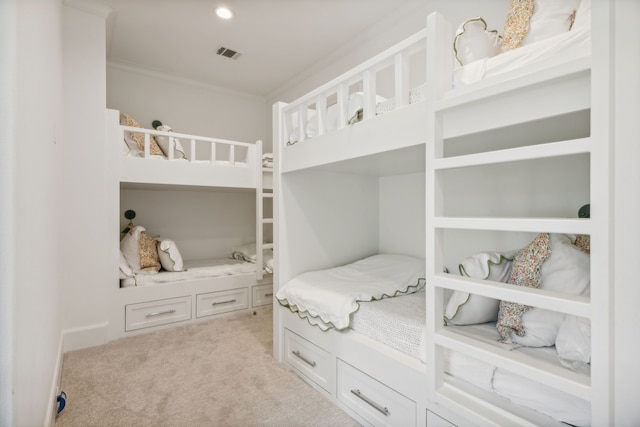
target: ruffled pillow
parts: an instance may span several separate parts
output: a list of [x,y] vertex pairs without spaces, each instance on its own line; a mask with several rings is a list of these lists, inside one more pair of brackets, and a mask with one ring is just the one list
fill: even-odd
[[[498,318],[499,300],[491,298],[460,291],[454,291],[445,309],[445,324],[462,325],[476,324],[494,321]],[[459,266],[460,275],[486,280],[502,282],[506,282],[510,276],[512,265],[513,253],[504,254],[497,252],[481,252],[465,259]]]
[[158,250],[158,255],[163,269],[167,271],[175,272],[184,271],[184,264],[183,259],[174,241],[169,239],[163,239],[158,242],[157,248]]
[[486,21],[481,17],[476,17],[466,21],[457,29],[453,47],[456,60],[462,66],[480,59],[493,57],[501,52],[502,39],[495,30],[488,31]]

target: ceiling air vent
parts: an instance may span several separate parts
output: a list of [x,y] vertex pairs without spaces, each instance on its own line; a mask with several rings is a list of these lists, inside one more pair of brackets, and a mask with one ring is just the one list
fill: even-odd
[[222,46],[219,46],[215,54],[232,59],[237,59],[241,54],[238,52],[227,48]]

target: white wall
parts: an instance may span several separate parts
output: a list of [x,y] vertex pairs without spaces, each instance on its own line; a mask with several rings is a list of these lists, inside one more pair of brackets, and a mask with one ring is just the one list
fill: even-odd
[[267,125],[268,117],[265,113],[265,103],[264,99],[220,88],[213,87],[121,65],[109,63],[107,67],[107,107],[125,112],[133,117],[144,127],[151,127],[151,122],[156,119],[169,126],[176,132],[220,138],[253,143],[257,140],[270,140]]
[[[120,230],[124,229],[128,222],[123,215],[126,210],[131,209],[137,212],[133,224],[144,226],[148,234],[174,240],[184,260],[192,260],[230,257],[232,248],[255,241],[255,226],[256,198],[254,191],[216,191],[154,190],[128,189],[120,191]],[[117,286],[117,281],[110,285]]]
[[379,181],[379,252],[384,253],[398,253],[423,258],[425,257],[425,173],[420,173],[382,177]]
[[61,9],[59,0],[8,1],[1,2],[0,35],[2,50],[2,112],[3,124],[1,181],[2,201],[0,210],[2,219],[2,297],[0,301],[2,341],[0,347],[2,374],[0,424],[22,426],[46,424],[54,403],[52,390],[60,339],[60,319],[59,300],[60,282],[58,273],[60,225],[59,216],[59,161],[61,137],[60,48]]
[[63,314],[62,320],[64,330],[68,333],[75,330],[97,327],[96,333],[86,335],[88,341],[75,345],[84,346],[101,344],[106,341],[106,332],[101,332],[98,326],[107,322],[109,274],[117,263],[117,257],[109,258],[108,243],[111,236],[109,232],[107,189],[107,169],[105,147],[105,110],[106,100],[105,21],[110,9],[88,1],[65,0],[63,19],[63,54],[64,123],[65,137],[62,160],[63,172],[60,201],[63,212],[61,232],[58,247],[63,256],[61,261],[62,275],[62,297],[60,303]]

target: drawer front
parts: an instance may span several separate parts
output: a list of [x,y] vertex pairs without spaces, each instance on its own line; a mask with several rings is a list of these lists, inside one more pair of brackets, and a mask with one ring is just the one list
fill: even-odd
[[261,306],[270,305],[273,303],[273,284],[265,284],[263,285],[257,285],[252,287],[252,297],[253,307],[257,307]]
[[438,415],[428,410],[427,411],[426,419],[427,421],[427,427],[456,427],[456,426]]
[[338,400],[375,426],[415,426],[417,421],[416,416],[416,403],[410,399],[392,389],[341,360],[338,360],[337,375],[337,394]]
[[131,304],[125,306],[125,331],[131,331],[139,329],[157,326],[191,319],[191,296],[184,296],[175,298],[161,300],[141,303]]
[[316,345],[285,328],[285,359],[287,363],[327,391],[331,392],[331,385],[333,381],[331,377],[332,369],[331,357],[329,353]]
[[249,308],[249,296],[247,287],[235,289],[201,294],[196,295],[196,318],[204,317]]

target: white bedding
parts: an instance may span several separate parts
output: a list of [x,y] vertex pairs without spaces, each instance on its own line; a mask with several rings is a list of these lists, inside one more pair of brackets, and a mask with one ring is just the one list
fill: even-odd
[[591,32],[589,28],[581,30],[576,30],[563,33],[489,58],[480,59],[455,70],[453,80],[454,87],[461,87],[472,84],[486,78],[502,74],[517,69],[525,69],[542,60],[549,60],[554,57],[560,61],[591,55]]
[[[447,351],[445,355],[445,372],[483,389],[507,398],[516,403],[576,426],[590,426],[590,406],[588,402],[510,372],[476,360],[461,354]],[[425,362],[426,358],[425,331],[425,292],[418,292],[408,295],[368,302],[362,302],[358,311],[352,314],[351,329]],[[561,366],[554,347],[524,347],[514,344],[503,344],[498,342],[499,337],[494,322],[476,325],[451,327],[497,347],[525,353],[537,358]]]
[[350,326],[350,314],[358,310],[360,301],[368,301],[415,292],[424,287],[424,260],[404,255],[381,254],[369,257],[344,266],[325,270],[306,272],[294,278],[282,286],[275,296],[279,303],[323,330],[333,328],[341,330]]
[[256,267],[254,263],[247,262],[242,260],[225,258],[221,259],[213,259],[185,261],[185,271],[177,272],[172,272],[162,271],[156,274],[137,274],[121,281],[121,287],[144,286],[149,286],[190,280],[239,274],[254,273]]

